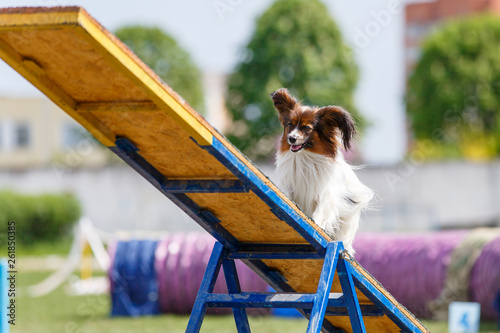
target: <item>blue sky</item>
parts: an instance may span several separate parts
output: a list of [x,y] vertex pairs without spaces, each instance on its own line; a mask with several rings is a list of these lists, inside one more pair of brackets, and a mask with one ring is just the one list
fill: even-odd
[[[403,103],[404,91],[404,56],[403,52],[404,0],[363,0],[343,1],[323,0],[332,16],[342,30],[346,42],[354,48],[356,59],[360,69],[360,79],[356,93],[356,103],[359,109],[373,124],[364,136],[360,147],[368,164],[391,164],[400,161],[404,156],[406,145],[406,129]],[[238,61],[240,52],[251,36],[256,18],[274,1],[270,0],[168,0],[114,1],[92,0],[0,0],[0,7],[17,6],[59,6],[76,5],[84,7],[89,13],[108,29],[112,31],[123,25],[135,23],[159,26],[174,37],[192,56],[197,65],[205,72],[230,73]],[[40,96],[40,93],[4,63],[0,61],[0,96]]]

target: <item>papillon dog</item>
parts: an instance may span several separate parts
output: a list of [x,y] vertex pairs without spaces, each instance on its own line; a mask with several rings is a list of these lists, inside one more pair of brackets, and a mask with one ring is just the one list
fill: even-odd
[[348,150],[356,133],[354,121],[350,114],[339,106],[312,107],[303,105],[284,88],[271,93],[275,109],[278,113],[279,119],[284,129],[279,149],[276,155],[276,176],[278,184],[284,193],[288,196],[319,226],[334,240],[343,242],[345,248],[351,255],[355,253],[352,246],[356,232],[359,226],[361,213],[368,205],[373,196],[373,191],[361,183],[353,171],[353,167],[345,161],[341,148]]

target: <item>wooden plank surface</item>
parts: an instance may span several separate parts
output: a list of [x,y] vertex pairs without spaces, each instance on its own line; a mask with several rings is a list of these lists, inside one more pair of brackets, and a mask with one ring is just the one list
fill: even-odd
[[[208,211],[220,221],[220,225],[241,243],[307,244],[313,240],[316,246],[332,240],[318,227],[247,159],[142,62],[122,43],[79,7],[56,7],[52,8],[22,8],[0,9],[0,57],[94,135],[105,146],[113,148],[117,138],[127,138],[139,149],[138,153],[155,169],[168,179],[198,180],[234,180],[244,178],[241,172],[225,163],[221,153],[213,155],[214,142],[220,143],[226,152],[266,189],[255,187],[244,193],[191,193],[185,195],[201,209]],[[288,285],[298,292],[315,292],[322,266],[322,260],[274,260],[263,260],[267,270],[279,272],[286,280]],[[400,332],[390,317],[364,318],[368,332]],[[374,281],[373,285],[424,333],[425,328],[385,290]],[[326,317],[332,324],[350,333],[351,329],[348,317]],[[268,198],[276,198],[292,211],[286,216],[271,209]],[[358,289],[360,304],[374,304]],[[342,292],[337,277],[331,292]],[[362,268],[358,267],[359,273],[373,280]],[[293,216],[293,225],[288,219]]]

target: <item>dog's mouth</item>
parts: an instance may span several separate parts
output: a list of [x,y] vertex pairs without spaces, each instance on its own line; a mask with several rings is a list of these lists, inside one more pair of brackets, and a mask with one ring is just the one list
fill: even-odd
[[305,144],[300,144],[302,145],[292,145],[290,146],[290,150],[295,153],[301,151],[305,146]]

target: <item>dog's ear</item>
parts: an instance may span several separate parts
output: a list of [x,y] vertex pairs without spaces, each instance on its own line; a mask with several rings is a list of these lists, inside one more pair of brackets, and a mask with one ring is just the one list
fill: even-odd
[[293,96],[289,94],[288,90],[285,88],[281,88],[275,91],[270,94],[273,100],[274,106],[278,113],[280,122],[284,125],[284,120],[289,117],[291,111],[297,106],[298,102]]
[[341,134],[344,147],[346,150],[350,148],[351,142],[355,137],[356,133],[355,123],[351,115],[347,111],[342,108],[338,106],[326,106],[319,109],[317,113],[318,122],[323,129],[328,129],[332,131],[336,128],[338,128]]

